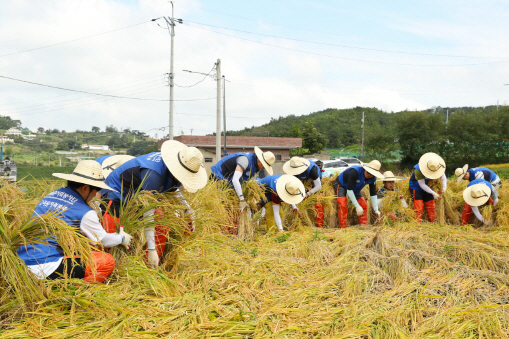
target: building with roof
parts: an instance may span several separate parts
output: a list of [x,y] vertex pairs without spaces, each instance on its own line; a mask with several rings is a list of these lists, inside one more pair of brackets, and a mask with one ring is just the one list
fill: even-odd
[[9,128],[5,133],[5,135],[21,136],[22,134],[21,130],[20,130],[16,128],[12,127],[13,128]]

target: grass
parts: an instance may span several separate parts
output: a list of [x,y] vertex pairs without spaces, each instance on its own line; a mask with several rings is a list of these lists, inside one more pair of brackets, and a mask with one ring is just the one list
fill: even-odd
[[[142,194],[126,208],[122,224],[135,238],[131,252],[119,249],[114,253],[118,266],[106,284],[88,285],[78,280],[34,282],[39,295],[35,294],[30,300],[18,297],[6,286],[4,266],[0,280],[0,337],[11,338],[49,337],[58,338],[360,338],[507,338],[509,333],[509,242],[506,223],[493,228],[395,221],[382,222],[377,226],[352,226],[343,231],[335,228],[316,229],[304,223],[297,231],[277,234],[265,233],[263,225],[257,227],[253,241],[245,242],[224,233],[224,228],[231,225],[230,210],[236,204],[229,199],[231,192],[219,190],[216,183],[209,183],[200,193],[186,196],[195,213],[197,229],[193,234],[186,233],[187,219],[171,196]],[[153,222],[170,227],[170,247],[160,268],[148,269],[143,262],[143,212],[157,203],[166,214]],[[17,208],[7,210],[2,206],[0,234],[26,222],[36,201],[45,193],[39,188],[51,186],[34,183],[35,188],[29,197],[1,186],[0,197],[4,207],[8,202]],[[450,183],[451,199],[461,194],[462,186]],[[0,237],[2,260],[9,249],[5,247],[6,240]],[[509,192],[501,191],[501,199],[509,199]],[[497,217],[508,206],[500,205]],[[291,227],[289,218],[284,218],[285,227]],[[26,284],[13,280],[10,286]]]
[[25,178],[28,180],[32,180],[34,179],[39,180],[48,179],[56,179],[51,175],[54,173],[72,173],[76,166],[69,167],[49,166],[37,166],[17,165],[17,176],[18,180]]

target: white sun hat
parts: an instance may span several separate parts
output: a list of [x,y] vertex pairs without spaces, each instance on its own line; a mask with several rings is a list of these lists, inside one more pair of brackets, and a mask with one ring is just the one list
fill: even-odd
[[305,189],[303,183],[293,175],[285,174],[278,178],[276,182],[276,187],[277,195],[285,202],[289,204],[298,204],[304,199],[305,195]]
[[458,176],[457,182],[460,182],[463,178],[467,172],[468,170],[468,163],[461,168],[457,168],[455,171],[455,175]]
[[255,153],[257,157],[260,161],[269,175],[273,175],[273,170],[271,166],[273,165],[275,161],[275,157],[273,153],[269,151],[265,152],[262,152],[260,148],[255,146],[254,149]]
[[383,173],[384,178],[381,179],[381,181],[401,181],[402,179],[395,176],[392,171],[387,171]]
[[161,147],[161,155],[165,164],[177,180],[183,185],[185,189],[193,193],[205,186],[207,182],[207,174],[203,164],[204,158],[202,152],[195,147],[190,147],[180,142],[173,140],[166,140]]
[[369,173],[378,178],[384,179],[384,175],[383,175],[379,172],[381,167],[381,163],[377,160],[372,160],[371,162],[367,164],[365,163],[362,164],[362,167]]
[[102,168],[98,162],[94,160],[82,160],[78,164],[71,174],[57,173],[53,173],[52,175],[59,178],[66,180],[85,184],[104,189],[115,191],[104,183],[104,179]]
[[134,157],[129,155],[115,155],[105,159],[102,164],[102,169],[104,178],[106,179],[112,171],[119,167],[129,160],[134,159]]
[[465,202],[471,206],[480,206],[486,203],[489,199],[491,195],[491,191],[487,185],[480,183],[481,184],[476,184],[468,187],[464,190],[463,195]]
[[445,173],[446,167],[445,162],[440,156],[433,152],[429,152],[422,155],[419,161],[419,165],[420,171],[424,176],[425,178],[430,179],[437,179],[441,177]]
[[310,163],[310,161],[306,159],[296,156],[294,156],[288,161],[283,165],[283,169],[286,174],[293,175],[298,175],[304,172],[309,167]]

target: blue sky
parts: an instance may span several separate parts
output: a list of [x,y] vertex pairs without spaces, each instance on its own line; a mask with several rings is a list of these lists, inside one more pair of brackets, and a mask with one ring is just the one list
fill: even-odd
[[[207,73],[219,57],[222,62],[222,72],[227,77],[227,129],[238,129],[268,122],[270,118],[292,114],[300,115],[328,108],[345,108],[359,106],[375,107],[388,111],[423,109],[435,106],[482,106],[509,103],[509,72],[509,3],[499,1],[282,1],[176,0],[174,15],[185,23],[176,27],[175,48],[175,84],[175,96],[176,102],[175,133],[204,134],[214,132],[216,105],[216,83],[209,78],[192,87],[204,77],[181,71],[185,69]],[[1,0],[0,12],[0,75],[50,85],[104,94],[160,100],[169,98],[163,74],[169,70],[169,33],[149,20],[170,13],[170,3],[159,0],[121,1],[96,0],[35,2],[27,0]],[[21,119],[25,126],[72,130],[111,125],[143,130],[161,136],[167,133],[168,103],[161,101],[141,101],[85,95],[0,79],[0,114]]]

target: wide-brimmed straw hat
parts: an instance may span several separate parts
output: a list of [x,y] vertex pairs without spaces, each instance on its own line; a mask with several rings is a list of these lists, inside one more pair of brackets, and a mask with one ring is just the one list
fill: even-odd
[[381,181],[401,181],[402,179],[395,176],[392,171],[387,171],[383,173],[384,178],[381,179]]
[[299,156],[294,156],[288,161],[283,165],[283,169],[286,174],[293,175],[298,175],[304,172],[309,167],[310,163],[310,161],[306,159],[298,157]]
[[129,155],[115,155],[105,159],[102,164],[102,169],[104,178],[106,179],[112,171],[119,167],[129,160],[134,159],[134,157]]
[[429,152],[421,156],[419,163],[420,172],[428,179],[437,179],[441,177],[445,173],[446,167],[445,162],[440,156],[433,152]]
[[369,163],[363,163],[362,166],[367,172],[378,178],[384,179],[384,175],[383,175],[379,172],[381,167],[381,163],[377,160],[373,160]]
[[303,183],[293,175],[285,174],[278,178],[276,182],[276,187],[277,195],[285,202],[289,204],[298,204],[304,199],[305,195],[305,189]]
[[205,186],[207,182],[207,174],[203,164],[204,158],[202,152],[195,147],[190,147],[180,142],[173,140],[166,140],[161,147],[161,155],[165,164],[177,180],[183,185],[185,189],[191,192],[195,192]]
[[468,170],[468,163],[461,168],[457,168],[455,171],[455,175],[458,176],[457,182],[460,182],[463,178],[467,172]]
[[464,190],[463,195],[465,202],[471,206],[480,206],[486,203],[489,199],[491,195],[491,190],[487,185],[480,183],[482,184],[476,184],[468,187]]
[[53,173],[52,175],[58,178],[79,183],[81,183],[96,187],[115,191],[104,183],[104,177],[101,165],[94,160],[82,160],[78,164],[71,174],[57,173]]
[[273,175],[273,170],[271,166],[273,165],[275,161],[275,157],[273,153],[269,151],[265,152],[262,152],[260,148],[255,146],[254,149],[255,153],[257,157],[260,161],[269,175]]

